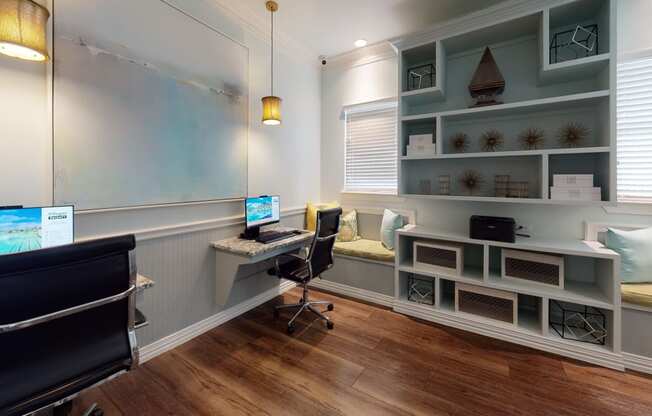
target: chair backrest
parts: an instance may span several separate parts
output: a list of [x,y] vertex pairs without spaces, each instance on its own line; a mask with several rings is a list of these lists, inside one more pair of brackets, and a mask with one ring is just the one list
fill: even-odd
[[134,235],[128,235],[9,255],[0,257],[0,380],[0,415],[19,415],[33,411],[65,398],[137,364],[134,327],[136,271],[133,255],[135,240]]
[[312,269],[312,276],[316,277],[333,266],[333,249],[337,234],[339,230],[340,219],[342,212],[341,207],[327,210],[317,212],[317,221],[315,235],[310,250],[308,258]]

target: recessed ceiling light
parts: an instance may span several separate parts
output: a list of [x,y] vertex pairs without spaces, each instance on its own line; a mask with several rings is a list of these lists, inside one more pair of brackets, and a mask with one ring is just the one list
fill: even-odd
[[360,40],[355,41],[354,45],[359,48],[367,46],[368,43],[367,40],[363,39],[358,39]]

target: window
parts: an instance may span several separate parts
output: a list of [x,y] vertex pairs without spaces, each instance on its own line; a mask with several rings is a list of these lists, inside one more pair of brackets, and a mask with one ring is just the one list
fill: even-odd
[[619,202],[652,203],[652,56],[642,59],[630,60],[618,65],[617,100],[617,175],[618,197]]
[[344,192],[361,192],[391,194],[397,194],[397,159],[398,155],[397,142],[397,103],[394,101],[368,104],[352,107],[345,110],[345,175]]

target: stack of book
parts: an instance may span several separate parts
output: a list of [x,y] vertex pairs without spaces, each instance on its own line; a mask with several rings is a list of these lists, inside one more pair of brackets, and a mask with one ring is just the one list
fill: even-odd
[[555,200],[580,201],[601,201],[601,187],[594,187],[594,175],[590,174],[585,175],[553,175],[553,185],[550,189],[550,199]]
[[427,156],[431,156],[435,155],[436,151],[435,144],[433,141],[433,134],[422,134],[420,135],[409,135],[409,141],[407,147],[407,156],[410,157]]

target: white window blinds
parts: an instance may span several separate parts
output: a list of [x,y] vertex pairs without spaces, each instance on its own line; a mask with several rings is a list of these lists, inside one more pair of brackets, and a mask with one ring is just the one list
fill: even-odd
[[652,203],[652,57],[633,60],[618,64],[617,101],[617,174],[618,196],[619,202],[635,202]]
[[360,192],[397,194],[397,102],[384,103],[363,105],[345,110],[346,137],[345,142],[345,177],[344,192]]

